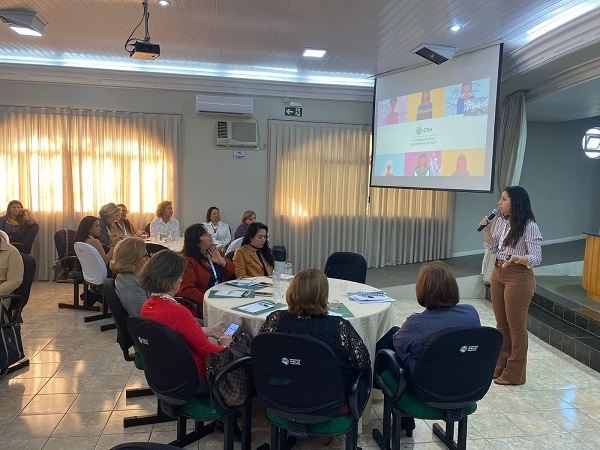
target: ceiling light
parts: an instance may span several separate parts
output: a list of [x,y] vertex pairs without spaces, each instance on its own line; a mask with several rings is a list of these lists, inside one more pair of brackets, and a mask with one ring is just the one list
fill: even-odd
[[42,36],[44,28],[47,23],[43,18],[33,11],[25,10],[0,10],[0,18],[3,22],[8,23],[10,28],[14,31],[22,35],[38,36]]
[[163,6],[168,6],[170,3],[170,1],[168,0],[159,0],[158,3]]
[[600,128],[596,127],[588,130],[583,138],[582,143],[582,147],[588,157],[594,159],[600,159]]
[[459,25],[455,25],[451,27],[450,30],[454,32],[459,31],[462,27]]
[[310,49],[306,48],[303,54],[304,57],[316,57],[320,58],[324,56],[326,52],[326,50],[318,49]]
[[594,4],[585,5],[585,4],[568,9],[545,21],[532,28],[526,32],[527,38],[531,41],[585,14],[591,11],[598,6]]

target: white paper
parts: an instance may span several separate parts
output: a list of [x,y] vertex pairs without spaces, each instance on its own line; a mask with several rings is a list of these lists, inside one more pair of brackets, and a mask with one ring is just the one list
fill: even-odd
[[213,295],[222,297],[241,298],[246,296],[247,295],[247,291],[243,290],[216,290]]
[[272,302],[259,301],[243,306],[237,308],[238,310],[250,313],[254,313],[262,311],[267,310],[275,306]]

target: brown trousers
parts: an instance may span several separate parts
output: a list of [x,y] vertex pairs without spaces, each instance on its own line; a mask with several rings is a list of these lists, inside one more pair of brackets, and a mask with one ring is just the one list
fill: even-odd
[[492,275],[491,284],[491,296],[493,309],[497,324],[497,328],[503,336],[503,343],[494,374],[515,385],[525,384],[526,379],[526,370],[528,343],[527,324],[527,317],[529,305],[535,291],[535,281],[533,271],[522,265],[511,265],[504,269],[497,263]]

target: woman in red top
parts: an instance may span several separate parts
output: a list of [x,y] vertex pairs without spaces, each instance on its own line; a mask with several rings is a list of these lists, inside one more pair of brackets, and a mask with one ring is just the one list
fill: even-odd
[[213,244],[211,236],[202,224],[194,224],[186,229],[184,235],[184,244],[182,255],[187,262],[180,288],[177,296],[185,297],[197,303],[202,311],[204,294],[210,287],[223,282],[228,278],[235,275],[235,264],[226,258]]
[[[196,362],[200,383],[197,395],[207,395],[209,391],[206,374],[204,359],[211,354],[220,351],[231,342],[231,336],[223,334],[226,325],[222,322],[211,328],[203,329],[188,309],[176,301],[173,297],[179,288],[186,265],[186,260],[176,253],[170,250],[164,250],[155,254],[145,266],[140,275],[140,286],[152,295],[144,304],[141,311],[141,316],[163,324],[173,329],[182,337]],[[219,345],[214,344],[206,337],[216,338]]]

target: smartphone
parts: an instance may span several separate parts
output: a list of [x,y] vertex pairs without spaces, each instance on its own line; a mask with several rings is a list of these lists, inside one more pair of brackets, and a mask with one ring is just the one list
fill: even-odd
[[224,332],[223,335],[229,335],[233,337],[236,334],[240,327],[240,324],[238,323],[232,322],[227,328]]

